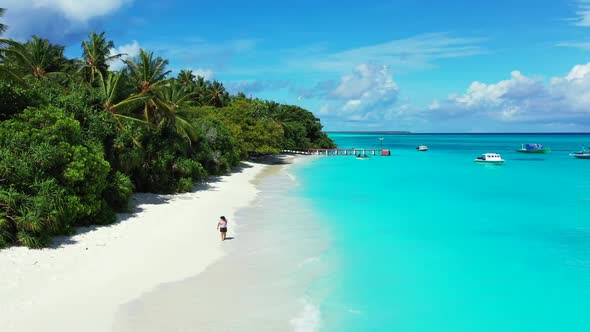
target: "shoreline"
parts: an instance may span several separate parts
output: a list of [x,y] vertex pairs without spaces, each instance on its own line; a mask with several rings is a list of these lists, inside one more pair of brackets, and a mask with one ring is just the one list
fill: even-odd
[[259,173],[254,182],[260,190],[255,200],[250,204],[237,211],[235,240],[230,241],[224,248],[228,253],[221,259],[216,261],[201,273],[186,279],[162,285],[120,307],[114,327],[115,332],[139,331],[152,332],[169,330],[180,331],[202,330],[211,332],[234,331],[254,332],[267,331],[317,331],[322,320],[318,299],[308,296],[309,286],[335,267],[323,258],[322,254],[330,244],[329,236],[321,226],[321,221],[309,201],[298,194],[295,188],[300,185],[290,170],[314,159],[309,157],[295,156],[290,164],[270,167]]
[[179,281],[197,275],[226,254],[215,228],[219,215],[226,215],[230,222],[228,237],[234,236],[234,225],[239,229],[239,220],[234,220],[235,213],[255,200],[258,192],[253,180],[272,164],[244,162],[242,169],[197,186],[193,192],[173,195],[135,194],[132,199],[133,213],[118,215],[117,222],[111,225],[77,228],[77,234],[71,237],[57,237],[50,248],[38,250],[14,247],[0,251],[0,330],[7,331],[110,331],[119,306],[131,301],[163,284]]

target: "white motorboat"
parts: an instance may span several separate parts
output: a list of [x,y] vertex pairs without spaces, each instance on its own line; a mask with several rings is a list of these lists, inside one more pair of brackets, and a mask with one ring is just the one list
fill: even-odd
[[583,149],[581,151],[575,152],[571,154],[570,155],[576,158],[581,159],[590,159],[590,150],[587,150],[584,146]]
[[429,148],[425,145],[421,145],[417,147],[416,150],[421,151],[427,151],[428,149]]
[[484,163],[495,163],[497,164],[502,163],[505,161],[499,154],[495,153],[486,153],[481,156],[478,157],[473,161],[477,162]]

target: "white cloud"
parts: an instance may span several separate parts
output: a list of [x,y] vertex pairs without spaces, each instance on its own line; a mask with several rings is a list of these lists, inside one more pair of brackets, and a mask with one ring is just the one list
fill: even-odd
[[342,76],[337,83],[323,84],[324,90],[322,95],[330,100],[329,103],[323,105],[318,112],[324,115],[330,115],[338,117],[345,120],[354,121],[377,119],[381,117],[383,110],[391,107],[395,104],[398,93],[398,89],[397,85],[393,79],[391,72],[388,66],[372,64],[361,64],[356,67],[351,74]]
[[141,47],[137,41],[133,41],[132,43],[122,45],[111,50],[111,55],[120,54],[124,55],[120,58],[113,61],[110,65],[110,70],[119,70],[125,67],[123,60],[136,57],[140,53]]
[[[590,27],[590,0],[577,0],[577,6],[576,17],[574,18],[566,19],[566,21],[571,21],[574,25],[582,27]],[[577,48],[583,50],[590,50],[590,41],[564,41],[556,44],[556,46]]]
[[139,44],[135,39],[133,42],[129,44],[124,44],[112,50],[114,54],[125,54],[127,58],[128,57],[134,57],[138,55],[141,49],[140,45]]
[[[380,128],[425,131],[469,132],[498,131],[590,131],[590,63],[573,66],[570,71],[561,76],[548,79],[526,75],[519,71],[513,71],[507,79],[491,83],[475,81],[462,93],[449,95],[445,100],[434,100],[429,104],[420,107],[410,101],[398,96],[387,102],[364,103],[363,98],[350,98],[339,103],[332,103],[321,109],[319,114],[324,116],[333,127],[336,123],[339,127],[361,129],[365,126],[373,125]],[[359,92],[353,91],[347,97],[359,96]]]
[[195,76],[199,76],[203,77],[207,80],[213,79],[215,75],[214,74],[213,70],[204,68],[198,68],[192,71]]
[[524,76],[518,71],[512,71],[510,80],[504,80],[494,84],[486,84],[476,81],[472,83],[465,94],[461,95],[450,95],[449,100],[466,108],[469,108],[474,106],[489,105],[491,106],[501,104],[508,93],[513,93],[517,91],[520,91],[519,95],[529,95],[538,85],[536,80]]
[[393,80],[389,67],[370,64],[361,64],[354,69],[353,74],[342,76],[338,85],[330,94],[332,97],[340,99],[355,99],[364,100],[387,99],[394,98],[397,94],[397,86]]
[[224,83],[227,90],[231,93],[236,93],[240,92],[248,94],[271,90],[277,90],[289,87],[292,82],[287,80],[243,80],[241,81],[231,81]]
[[[325,43],[299,46],[294,48],[288,49],[273,50],[273,54],[279,54],[278,61],[270,59],[262,64],[258,60],[262,57],[268,58],[268,54],[255,49],[256,43],[234,43],[233,47],[243,48],[243,44],[250,47],[240,54],[240,65],[231,69],[232,74],[251,75],[272,74],[276,75],[286,73],[329,73],[341,75],[361,63],[379,63],[395,68],[396,72],[408,72],[435,68],[437,60],[473,56],[488,53],[481,45],[484,39],[459,37],[446,33],[427,33],[411,36],[406,38],[390,40],[380,43],[365,45],[358,45],[352,48],[342,49],[331,47]],[[201,52],[201,48],[184,45],[182,49],[186,49],[195,52]],[[247,60],[253,60],[246,66]],[[214,67],[217,73],[221,71]]]
[[29,38],[32,34],[40,35],[47,38],[57,39],[69,35],[78,34],[87,27],[88,23],[94,19],[107,15],[116,11],[125,5],[135,0],[3,0],[1,6],[7,9],[5,17],[6,23],[9,27],[6,35],[11,38],[22,39]]
[[399,39],[377,44],[359,47],[334,53],[325,53],[321,49],[311,50],[304,48],[301,53],[295,52],[295,56],[288,59],[288,66],[305,70],[333,72],[343,72],[355,65],[361,63],[377,63],[389,65],[404,71],[426,69],[434,67],[434,61],[440,59],[472,56],[485,53],[479,44],[483,39],[454,37],[446,33],[430,33],[418,35],[403,39]]
[[566,80],[571,81],[580,79],[581,80],[585,78],[590,72],[590,67],[589,63],[584,65],[577,65],[573,67],[566,77]]
[[568,42],[561,42],[556,45],[559,46],[564,47],[568,47],[577,48],[583,50],[590,50],[590,42],[582,42],[570,41]]
[[321,106],[317,112],[318,115],[328,115],[332,113],[332,109],[331,105],[325,104]]
[[559,97],[561,102],[560,107],[563,107],[564,111],[572,113],[581,114],[590,118],[590,63],[583,65],[577,65],[563,78],[552,78],[550,85],[550,91],[555,95]]
[[177,71],[198,66],[196,70],[202,70],[203,74],[218,76],[228,72],[235,76],[261,77],[261,74],[257,73],[250,75],[244,75],[240,68],[254,59],[260,60],[255,55],[256,51],[255,49],[259,41],[255,39],[237,39],[211,42],[201,38],[185,38],[180,42],[164,42],[160,41],[156,42],[142,44],[143,47],[153,51],[164,58],[171,60],[171,69]]
[[133,0],[30,0],[26,1],[20,0],[4,0],[2,6],[12,10],[24,10],[22,9],[37,11],[37,10],[50,11],[56,11],[63,14],[66,18],[82,22],[86,22],[90,19],[108,14],[120,8],[125,4]]
[[590,63],[574,66],[567,75],[560,77],[554,77],[547,82],[539,78],[528,77],[517,71],[513,71],[509,79],[490,84],[478,82],[473,82],[465,93],[449,95],[448,99],[440,108],[440,116],[479,116],[481,121],[492,120],[498,120],[502,122],[545,123],[559,124],[580,123],[590,125]]
[[[590,27],[590,0],[577,0],[577,5],[576,18],[567,19],[567,21],[572,21],[574,25],[582,27]],[[564,42],[557,43],[557,46],[566,47],[570,47],[577,48],[583,50],[590,50],[590,41],[566,41]]]
[[573,19],[575,25],[579,26],[583,26],[585,27],[590,26],[590,1],[586,0],[578,0],[578,9],[576,12],[577,17]]
[[347,101],[342,108],[343,111],[347,112],[351,111],[354,111],[361,107],[362,103],[363,102],[359,99],[353,99]]
[[433,100],[433,101],[428,107],[429,110],[436,110],[440,108],[440,104],[438,100]]

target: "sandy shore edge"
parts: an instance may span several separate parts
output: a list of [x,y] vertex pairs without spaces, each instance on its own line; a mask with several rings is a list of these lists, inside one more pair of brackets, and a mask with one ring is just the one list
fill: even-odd
[[160,285],[155,289],[120,307],[114,327],[114,332],[142,331],[146,332],[169,331],[197,331],[220,332],[230,331],[259,332],[294,331],[316,331],[321,321],[319,307],[306,296],[306,289],[330,267],[319,257],[328,244],[327,234],[323,232],[315,211],[306,199],[295,193],[299,183],[292,169],[313,161],[316,157],[296,156],[289,160],[289,164],[268,167],[258,174],[255,180],[259,193],[249,205],[238,210],[235,215],[234,232],[235,239],[223,244],[227,254],[207,267],[203,272],[189,278]]
[[198,274],[224,254],[223,247],[216,230],[218,216],[224,214],[230,220],[228,236],[232,237],[232,223],[240,221],[233,218],[239,208],[246,206],[256,198],[257,190],[253,181],[268,165],[246,162],[239,171],[209,182],[194,192],[174,195],[135,194],[133,198],[134,213],[119,215],[119,222],[109,226],[81,228],[75,236],[56,239],[53,248],[38,250],[16,247],[0,251],[0,331],[110,331],[114,315],[118,307],[163,283],[173,282]]

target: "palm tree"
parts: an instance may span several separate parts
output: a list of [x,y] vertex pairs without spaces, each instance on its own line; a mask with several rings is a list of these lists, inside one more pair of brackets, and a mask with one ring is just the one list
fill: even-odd
[[158,129],[165,128],[173,128],[176,133],[188,140],[189,144],[196,141],[198,138],[195,130],[185,118],[187,114],[187,109],[194,104],[193,98],[196,94],[177,80],[172,80],[166,84],[159,87],[155,92],[154,98],[151,101],[158,111],[159,118]]
[[214,81],[210,86],[207,93],[208,103],[209,104],[216,107],[223,107],[226,103],[229,97],[229,95],[226,91],[223,85],[219,81]]
[[187,69],[185,70],[181,70],[178,75],[178,80],[184,85],[191,85],[195,84],[195,78],[196,78],[192,70]]
[[[6,79],[13,79],[17,80],[19,79],[8,67],[5,61],[5,55],[4,50],[7,45],[8,40],[4,39],[5,38],[0,38],[0,77]],[[0,23],[0,35],[7,30],[8,27],[4,24]],[[3,16],[6,10],[5,8],[0,8],[0,18]]]
[[[0,23],[0,35],[7,30],[8,27],[4,24]],[[6,10],[5,8],[0,8],[0,18],[3,17],[4,14]]]
[[137,89],[140,94],[146,94],[159,85],[165,82],[166,76],[172,71],[165,69],[169,62],[159,57],[154,58],[153,52],[148,52],[142,49],[136,59],[128,59],[124,61],[128,68],[131,77],[136,81]]
[[143,117],[144,121],[157,130],[168,128],[172,128],[176,133],[185,138],[190,142],[197,139],[194,129],[182,116],[186,108],[190,103],[190,98],[195,95],[179,83],[174,80],[167,80],[166,76],[171,72],[165,68],[169,62],[159,57],[154,57],[153,52],[148,52],[142,49],[136,59],[125,60],[131,77],[136,82],[138,93],[134,96],[143,98],[144,105],[143,110]]
[[179,80],[171,80],[165,84],[161,86],[155,91],[155,95],[158,99],[163,100],[172,105],[176,108],[187,108],[194,105],[194,100],[192,99],[196,94],[196,92],[193,92],[187,87]]
[[208,81],[202,76],[198,76],[195,83],[197,87],[198,88],[202,90],[206,90],[208,86],[209,81]]
[[97,73],[101,73],[102,75],[106,75],[108,68],[110,62],[121,57],[124,54],[117,54],[111,55],[111,52],[114,47],[114,43],[111,41],[107,41],[104,36],[105,32],[98,34],[94,32],[88,36],[89,40],[82,42],[83,56],[84,63],[81,69],[85,71],[85,77],[88,82],[92,83],[96,77]]
[[51,44],[48,40],[34,36],[31,40],[23,44],[10,40],[3,40],[8,46],[4,51],[4,61],[18,73],[25,77],[43,78],[48,77],[61,76],[65,75],[65,71],[71,63],[63,56],[64,47]]
[[[102,99],[102,108],[112,115],[117,125],[117,129],[120,131],[128,130],[128,128],[124,126],[122,120],[126,120],[141,124],[142,125],[148,125],[145,121],[125,114],[127,110],[132,110],[134,105],[139,106],[148,97],[145,95],[134,95],[122,100],[118,100],[119,88],[120,81],[124,74],[121,72],[114,73],[109,71],[104,77],[100,71],[97,74],[98,90]],[[141,147],[141,144],[135,139],[134,135],[129,135],[136,146]]]
[[123,100],[117,101],[120,81],[124,73],[118,72],[114,73],[108,71],[105,77],[99,71],[97,74],[98,90],[103,101],[102,104],[102,108],[116,117],[121,118],[130,119],[134,121],[139,121],[143,123],[142,121],[122,114],[122,109],[127,106],[144,102],[148,97],[144,95],[133,95]]
[[199,76],[196,78],[194,90],[197,94],[196,98],[198,101],[200,105],[207,105],[207,94],[210,84],[210,82],[203,77]]
[[131,78],[135,82],[138,95],[142,95],[146,97],[144,101],[143,114],[144,120],[151,125],[155,125],[159,122],[157,114],[158,109],[152,101],[154,97],[154,90],[159,86],[166,83],[166,76],[171,72],[165,68],[169,62],[159,57],[154,58],[153,52],[148,52],[142,49],[139,54],[135,59],[128,59],[124,61],[127,65],[127,69]]

